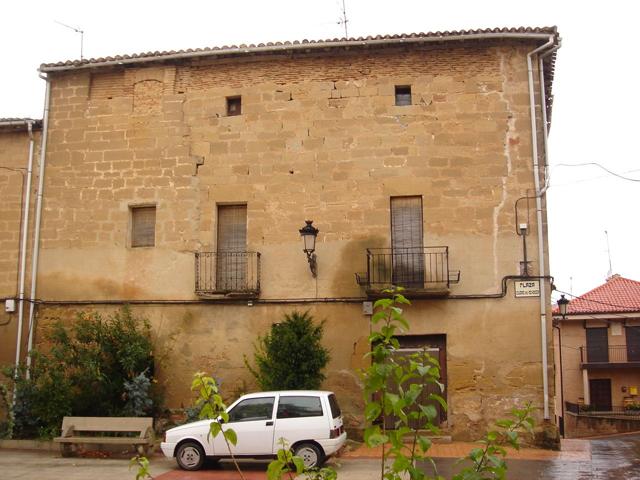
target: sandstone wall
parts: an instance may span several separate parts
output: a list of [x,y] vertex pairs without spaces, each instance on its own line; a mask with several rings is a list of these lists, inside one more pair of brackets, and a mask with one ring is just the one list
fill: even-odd
[[[19,292],[19,272],[21,229],[24,208],[29,150],[29,137],[26,131],[0,131],[0,299],[3,299],[0,311],[0,365],[7,365],[15,362],[16,349],[17,313],[5,313],[4,298],[16,298]],[[37,168],[40,139],[40,131],[34,131],[34,152],[31,200],[31,212],[35,203],[35,194],[37,190]],[[30,259],[28,254],[26,281],[30,283]],[[29,236],[27,251],[31,251],[33,237]],[[30,236],[32,232],[33,214],[30,219]]]
[[[366,271],[365,248],[390,246],[390,196],[422,195],[425,245],[449,245],[449,267],[462,272],[460,283],[452,287],[453,295],[499,293],[503,276],[518,274],[523,242],[515,233],[514,202],[533,190],[526,58],[530,45],[390,48],[361,53],[274,55],[241,59],[193,60],[182,64],[54,74],[39,279],[39,297],[56,301],[143,300],[194,301],[194,251],[216,250],[216,205],[247,203],[248,249],[262,253],[261,295],[255,306],[207,304],[137,306],[155,325],[160,345],[173,344],[162,378],[167,384],[169,406],[187,403],[189,377],[197,369],[215,370],[234,391],[250,380],[242,363],[242,354],[250,354],[254,338],[291,308],[310,309],[317,319],[327,319],[325,340],[333,352],[326,387],[337,391],[353,424],[357,423],[362,408],[356,370],[366,349],[367,324],[359,303],[300,303],[300,299],[362,297],[353,273]],[[417,300],[411,310],[412,332],[446,334],[449,376],[450,428],[459,439],[474,436],[486,421],[527,400],[542,405],[539,299],[515,299],[511,285],[505,298],[477,300]],[[156,247],[129,248],[129,209],[134,205],[156,204]],[[298,232],[308,218],[320,229],[317,247],[319,270],[317,279],[311,278]],[[529,260],[533,260],[532,275],[538,272],[535,211],[521,206],[519,221],[529,221]],[[412,85],[412,106],[394,105],[394,86]],[[50,317],[71,315],[70,307],[42,306],[40,312],[42,329]],[[226,97],[242,96],[242,116],[226,116]],[[293,304],[258,303],[276,299]]]

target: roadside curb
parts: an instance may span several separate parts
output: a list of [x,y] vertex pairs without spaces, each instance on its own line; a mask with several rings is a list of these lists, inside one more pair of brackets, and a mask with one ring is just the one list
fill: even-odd
[[0,440],[0,449],[29,450],[53,452],[59,451],[59,446],[52,441],[44,440]]

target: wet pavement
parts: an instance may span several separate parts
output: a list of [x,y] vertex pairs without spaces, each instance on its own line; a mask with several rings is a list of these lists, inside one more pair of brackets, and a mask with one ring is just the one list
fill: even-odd
[[[623,480],[640,480],[640,434],[611,437],[576,443],[588,447],[571,451],[571,443],[567,443],[568,451],[554,452],[532,449],[528,452],[518,452],[507,459],[507,478],[513,480],[555,479],[560,480],[618,479]],[[56,452],[27,451],[0,449],[0,476],[1,480],[36,479],[42,480],[75,479],[108,480],[117,479],[135,479],[135,470],[128,469],[128,459],[61,458]],[[186,472],[179,470],[174,461],[155,454],[151,460],[151,471],[156,480],[237,480],[238,476],[232,465],[224,462],[222,468],[210,466],[199,472]],[[379,477],[379,462],[372,457],[345,456],[331,461],[342,480],[371,480]],[[467,445],[455,443],[435,448],[433,453],[440,456],[435,461],[439,474],[449,478],[462,467],[456,462],[463,450],[467,452]],[[242,468],[248,480],[265,479],[267,462],[243,462]],[[421,465],[427,473],[434,474],[430,464]]]
[[[559,457],[555,459],[537,460],[507,459],[507,478],[517,480],[551,479],[556,480],[602,480],[606,479],[633,480],[640,480],[640,435],[623,435],[619,436],[591,440],[591,459],[573,459]],[[435,460],[438,473],[446,478],[450,478],[464,466],[457,463],[457,459],[447,458],[439,458]],[[433,475],[433,468],[428,463],[422,466],[428,474]]]

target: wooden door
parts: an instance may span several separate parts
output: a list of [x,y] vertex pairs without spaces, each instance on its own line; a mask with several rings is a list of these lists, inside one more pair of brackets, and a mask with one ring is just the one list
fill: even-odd
[[608,340],[608,327],[602,328],[587,328],[586,331],[587,355],[587,362],[591,363],[595,362],[600,363],[605,363],[609,361]]
[[590,397],[590,404],[594,407],[596,411],[611,411],[612,404],[611,391],[611,379],[589,379]]
[[[422,393],[419,401],[424,404],[433,404],[439,414],[434,422],[437,426],[447,419],[446,412],[439,403],[428,401],[427,398],[430,393],[435,393],[440,395],[446,399],[447,374],[446,367],[446,339],[445,335],[408,335],[398,337],[400,344],[400,349],[394,353],[394,358],[399,361],[411,355],[425,350],[434,357],[438,359],[440,366],[440,382],[444,384],[445,389],[442,393],[436,384],[429,384]],[[394,429],[397,418],[392,415],[383,417],[385,428]],[[390,392],[397,391],[397,385],[392,379],[387,386]],[[409,383],[419,383],[417,379]]]
[[247,205],[219,205],[218,210],[217,260],[216,267],[216,286],[218,291],[242,291],[247,289]]
[[392,247],[392,284],[408,288],[424,288],[424,279],[425,275],[424,258],[422,204],[422,197],[418,196],[409,197],[391,197],[391,225]]
[[640,362],[640,326],[627,326],[626,328],[627,362]]

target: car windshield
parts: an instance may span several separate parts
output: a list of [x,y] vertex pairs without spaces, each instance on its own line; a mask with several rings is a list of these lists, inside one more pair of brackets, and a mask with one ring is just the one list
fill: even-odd
[[332,418],[337,418],[341,416],[341,411],[336,398],[334,394],[330,394],[328,398],[329,398],[329,402],[332,414]]

